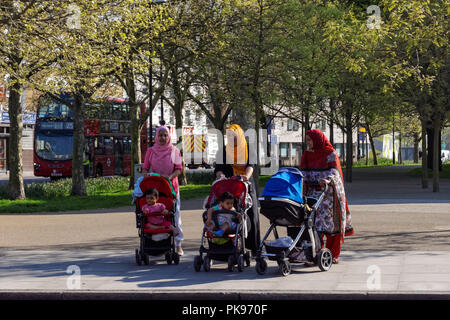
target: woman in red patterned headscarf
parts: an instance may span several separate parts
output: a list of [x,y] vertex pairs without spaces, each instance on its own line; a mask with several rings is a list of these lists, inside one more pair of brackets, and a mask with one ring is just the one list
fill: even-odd
[[308,148],[302,155],[300,169],[304,175],[305,187],[305,195],[319,198],[325,184],[330,185],[321,205],[319,206],[316,218],[316,227],[321,236],[326,235],[326,246],[331,252],[333,256],[333,263],[338,263],[341,247],[341,239],[343,242],[344,236],[348,236],[353,234],[353,229],[351,225],[351,218],[345,194],[343,180],[343,176],[339,158],[335,150],[322,131],[317,129],[313,129],[306,132],[306,143]]

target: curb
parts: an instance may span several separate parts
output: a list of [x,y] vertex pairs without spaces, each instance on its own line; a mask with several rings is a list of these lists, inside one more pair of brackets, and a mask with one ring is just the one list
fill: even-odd
[[278,300],[282,301],[293,300],[450,300],[450,292],[367,292],[363,291],[357,292],[299,292],[277,291],[267,292],[251,291],[241,292],[237,291],[223,292],[216,292],[205,290],[193,292],[191,291],[173,291],[171,292],[155,291],[50,291],[0,291],[0,300],[109,300],[197,300],[201,301],[212,300],[232,300],[236,301],[255,300]]

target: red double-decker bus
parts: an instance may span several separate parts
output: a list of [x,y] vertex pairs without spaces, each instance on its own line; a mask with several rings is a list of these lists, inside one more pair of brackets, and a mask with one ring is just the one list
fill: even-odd
[[[131,174],[131,144],[129,107],[125,98],[108,98],[99,104],[94,104],[87,108],[86,117],[84,122],[85,144],[84,148],[86,157],[89,161],[89,177],[121,175],[126,176]],[[67,106],[51,98],[45,96],[40,99],[37,112],[34,139],[34,175],[53,178],[72,177],[73,127],[73,113]],[[146,128],[144,127],[141,133],[141,146],[143,158],[146,150]]]

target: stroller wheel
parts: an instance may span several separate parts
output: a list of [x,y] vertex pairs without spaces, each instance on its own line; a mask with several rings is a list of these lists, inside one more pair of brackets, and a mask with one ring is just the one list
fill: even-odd
[[228,270],[229,272],[233,272],[234,271],[234,267],[235,261],[233,260],[235,260],[233,255],[230,255],[228,259]]
[[135,250],[135,254],[136,264],[140,266],[142,265],[141,255],[140,257],[139,250],[137,249]]
[[172,256],[170,252],[167,252],[165,255],[165,259],[168,265],[171,265],[172,263]]
[[333,261],[332,255],[330,250],[326,248],[322,248],[324,249],[321,249],[316,259],[316,263],[322,271],[327,271],[331,268],[332,264],[332,259]]
[[245,271],[244,270],[244,257],[241,253],[241,255],[239,255],[237,262],[238,271],[241,272]]
[[142,259],[145,265],[149,265],[149,255],[145,254],[143,254],[142,257]]
[[200,256],[195,256],[194,261],[194,268],[196,272],[199,272],[201,268],[202,263],[201,258]]
[[291,272],[291,264],[287,261],[282,261],[280,262],[279,263],[279,271],[281,275],[286,276],[290,274]]
[[256,261],[256,267],[255,265],[256,271],[259,275],[264,275],[267,269],[267,262],[263,259],[261,258]]
[[203,263],[203,267],[205,272],[209,272],[211,268],[211,261],[210,257],[206,256],[204,259]]
[[177,252],[173,252],[172,255],[172,259],[174,264],[177,265],[178,265],[180,261],[180,257],[178,253]]

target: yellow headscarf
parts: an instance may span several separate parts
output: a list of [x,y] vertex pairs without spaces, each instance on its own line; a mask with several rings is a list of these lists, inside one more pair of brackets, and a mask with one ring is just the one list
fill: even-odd
[[[227,155],[226,163],[232,166],[234,175],[244,175],[246,170],[246,166],[248,161],[248,151],[247,144],[244,133],[241,127],[236,124],[232,124],[226,131],[228,138],[226,148],[226,157]],[[235,137],[238,139],[232,139],[235,141],[230,141],[230,137]]]

